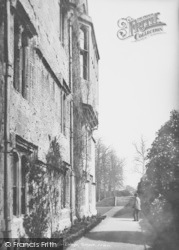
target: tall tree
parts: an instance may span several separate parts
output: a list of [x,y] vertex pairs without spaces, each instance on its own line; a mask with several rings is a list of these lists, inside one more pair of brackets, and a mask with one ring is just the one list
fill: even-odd
[[107,147],[103,144],[101,139],[99,139],[96,144],[96,173],[97,191],[97,200],[101,200],[101,194],[103,199],[104,194],[104,190],[106,190],[106,187],[108,179],[107,177],[108,173],[107,174],[108,168],[107,169],[108,159],[108,153],[109,147]]
[[140,137],[140,141],[137,145],[136,141],[133,145],[135,149],[134,166],[134,171],[139,174],[141,175],[141,177],[145,174],[146,170],[147,153],[146,141],[145,140],[143,136]]
[[175,241],[179,234],[179,217],[178,213],[179,209],[179,111],[172,111],[171,113],[170,120],[168,121],[160,128],[148,154],[148,161],[146,173],[139,185],[138,188],[142,198],[142,205],[143,211],[147,217],[148,217],[158,233],[157,237],[160,241],[154,243],[157,244],[156,249],[178,249],[178,245]]
[[97,199],[98,201],[104,198],[108,195],[112,195],[115,191],[120,189],[122,187],[123,183],[123,174],[124,160],[119,158],[114,150],[109,147],[107,147],[103,144],[102,139],[99,139],[96,144],[96,172],[97,192]]

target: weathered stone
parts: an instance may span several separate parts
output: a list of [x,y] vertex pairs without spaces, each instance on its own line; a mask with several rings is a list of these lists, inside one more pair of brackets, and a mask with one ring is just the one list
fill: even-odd
[[[9,232],[13,238],[26,235],[23,227],[22,200],[22,178],[23,156],[29,161],[35,158],[41,164],[47,164],[47,155],[50,149],[50,143],[56,138],[60,146],[60,154],[67,173],[65,190],[66,200],[65,207],[61,206],[63,185],[60,178],[57,185],[59,194],[58,216],[52,215],[55,219],[53,227],[46,232],[47,236],[54,230],[62,230],[66,227],[70,227],[72,218],[76,217],[77,210],[80,210],[81,217],[96,214],[95,201],[95,172],[93,128],[89,115],[93,115],[97,123],[98,101],[98,62],[99,58],[93,26],[88,13],[86,1],[73,1],[76,7],[72,8],[68,1],[56,0],[20,0],[16,1],[7,1],[10,5],[9,12],[4,7],[0,9],[0,151],[0,201],[0,225],[6,225],[3,211],[5,203],[9,211],[10,227]],[[71,139],[78,129],[82,130],[89,140],[83,149],[83,153],[87,151],[87,156],[80,171],[85,173],[89,178],[88,182],[83,183],[84,189],[78,194],[83,196],[83,201],[78,208],[74,208],[76,196],[75,191],[76,184],[72,166],[79,168],[73,161],[73,148],[79,146]],[[88,68],[88,80],[80,79],[80,55],[78,39],[80,25],[88,20],[87,28],[89,33],[88,46],[88,57],[89,61]],[[6,124],[4,124],[4,111],[8,102],[7,125],[7,138],[11,138],[7,142],[9,152],[4,152],[4,131]],[[82,107],[82,103],[89,105],[89,112],[88,116],[82,108],[79,109],[83,122],[75,117],[75,105]],[[8,182],[8,202],[4,198],[4,168],[8,169],[9,176],[6,175]],[[78,19],[79,5],[83,6],[84,14]],[[18,167],[16,184],[13,183],[15,167]],[[63,13],[63,22],[60,15],[63,1],[64,6]],[[4,97],[7,86],[9,91],[6,101]],[[69,23],[72,22],[73,30],[71,37]],[[8,82],[6,82],[6,65],[8,69]],[[14,188],[18,189],[14,202]],[[8,28],[4,18],[7,12]],[[15,203],[17,203],[17,211],[12,210]],[[4,164],[4,155],[8,160],[8,164]],[[26,192],[26,207],[28,204],[28,196]],[[8,29],[7,37],[3,32]],[[3,227],[1,233],[8,229]],[[9,50],[5,51],[8,42]],[[7,2],[2,0],[0,4]]]

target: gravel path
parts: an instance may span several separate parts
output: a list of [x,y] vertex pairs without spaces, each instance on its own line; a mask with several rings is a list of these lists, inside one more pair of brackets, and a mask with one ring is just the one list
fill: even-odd
[[66,249],[71,250],[127,250],[144,250],[149,248],[146,244],[146,236],[143,232],[139,222],[133,221],[132,215],[132,211],[129,209],[125,209],[122,207],[114,207],[106,213],[107,217],[97,226],[83,237],[79,240],[72,244]]

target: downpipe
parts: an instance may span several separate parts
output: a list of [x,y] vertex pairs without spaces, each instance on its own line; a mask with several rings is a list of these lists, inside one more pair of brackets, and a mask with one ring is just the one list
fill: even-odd
[[10,63],[10,55],[9,57],[10,49],[10,1],[8,0],[4,0],[5,6],[4,4],[5,10],[5,37],[4,41],[5,47],[5,78],[4,99],[4,215],[5,223],[4,238],[9,239],[11,238],[11,228],[10,207],[10,181],[9,174],[10,168],[9,170],[10,164],[9,153],[10,153],[9,122],[9,104],[10,84],[10,80],[11,76],[12,66]]
[[[75,224],[74,223],[73,217],[74,213],[73,195],[74,193],[74,175],[73,158],[73,97],[70,101],[70,161],[71,167],[70,184],[70,215],[71,225]],[[73,94],[73,90],[72,73],[72,23],[71,19],[72,17],[72,13],[69,19],[69,85],[70,83],[71,94]]]

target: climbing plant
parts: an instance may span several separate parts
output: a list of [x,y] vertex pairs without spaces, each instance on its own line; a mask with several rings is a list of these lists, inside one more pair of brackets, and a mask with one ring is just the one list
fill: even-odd
[[73,126],[74,136],[73,140],[74,150],[74,161],[75,183],[76,194],[75,201],[75,208],[76,216],[80,218],[80,208],[83,201],[83,192],[85,184],[85,177],[83,172],[84,156],[85,158],[84,152],[85,144],[84,136],[85,138],[84,132],[82,128],[84,125],[84,121],[82,105],[82,93],[80,73],[80,52],[79,43],[80,45],[79,36],[79,30],[80,28],[78,20],[78,9],[74,10],[74,14],[72,22],[73,26],[73,34],[72,55],[73,65],[75,65],[75,68],[73,68],[73,116],[74,122],[73,120],[74,128]]
[[63,170],[62,161],[60,151],[60,146],[56,138],[50,144],[49,152],[46,157],[46,164],[40,162],[34,159],[30,163],[28,167],[28,171],[26,176],[28,185],[28,198],[29,196],[28,213],[24,217],[23,226],[24,224],[25,231],[29,238],[42,238],[50,227],[52,233],[54,218],[54,216],[58,214],[59,198],[59,186],[58,184],[62,174]]

